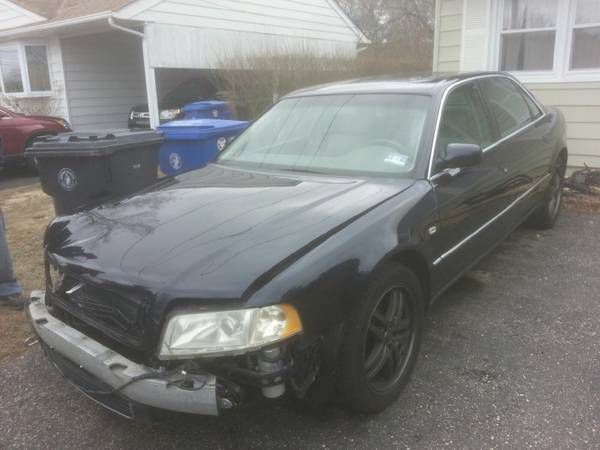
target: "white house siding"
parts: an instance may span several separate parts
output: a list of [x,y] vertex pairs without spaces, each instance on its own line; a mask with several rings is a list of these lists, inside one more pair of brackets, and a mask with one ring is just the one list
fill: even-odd
[[280,52],[311,52],[323,55],[354,56],[359,38],[356,33],[329,0],[241,0],[167,0],[156,3],[143,11],[127,16],[127,8],[121,13],[129,19],[147,22],[146,30],[149,38],[150,62],[152,67],[193,68],[216,68],[236,57],[255,54]]
[[48,40],[48,56],[50,68],[50,73],[53,95],[51,99],[50,98],[49,114],[68,119],[70,120],[68,108],[62,57],[61,46],[60,42],[58,38],[52,38]]
[[438,0],[436,6],[434,46],[434,71],[458,71],[460,67],[461,53],[462,27],[463,0]]
[[11,5],[8,1],[0,0],[0,30],[9,29],[29,24],[43,20],[41,17],[36,17],[36,15],[29,13],[15,6]]
[[128,17],[131,19],[166,24],[190,26],[209,29],[246,32],[282,36],[318,39],[356,43],[358,39],[355,33],[328,0],[251,0],[174,0],[163,0],[138,14]]
[[528,86],[542,103],[558,107],[563,113],[567,121],[568,131],[569,165],[573,167],[580,167],[586,164],[592,167],[600,167],[600,82],[591,82],[589,83],[547,83],[529,84]]
[[[157,68],[186,68],[195,69],[235,68],[236,59],[255,55],[281,53],[311,53],[326,56],[339,56],[354,57],[356,50],[356,42],[346,42],[282,36],[245,32],[222,30],[215,30],[174,25],[150,24],[146,28],[150,50],[150,66]],[[171,43],[177,42],[176,47]]]
[[121,32],[110,32],[100,34],[81,36],[61,40],[70,119],[75,130],[87,129],[127,128],[127,114],[133,105],[146,103],[146,96],[141,45],[141,39]]

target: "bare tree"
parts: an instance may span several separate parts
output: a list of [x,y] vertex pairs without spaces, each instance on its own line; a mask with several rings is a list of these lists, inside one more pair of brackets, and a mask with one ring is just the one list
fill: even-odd
[[391,58],[395,58],[407,65],[422,70],[430,68],[432,55],[433,42],[434,0],[339,0],[340,5],[359,26],[372,42],[367,52],[370,54],[385,55]]

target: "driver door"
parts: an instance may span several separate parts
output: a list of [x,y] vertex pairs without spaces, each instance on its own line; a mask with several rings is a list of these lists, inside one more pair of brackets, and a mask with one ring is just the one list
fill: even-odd
[[[506,195],[504,188],[508,179],[502,171],[496,155],[497,149],[493,144],[497,139],[497,133],[475,81],[459,85],[451,90],[444,104],[437,136],[431,179],[438,207],[438,221],[436,229],[430,229],[436,252],[432,280],[438,289],[442,289],[450,283],[487,251],[497,240],[499,231],[493,226],[494,219],[509,203],[510,197]],[[435,168],[444,157],[447,145],[453,143],[465,143],[479,145],[483,150],[483,161],[476,166],[457,169],[440,170]]]

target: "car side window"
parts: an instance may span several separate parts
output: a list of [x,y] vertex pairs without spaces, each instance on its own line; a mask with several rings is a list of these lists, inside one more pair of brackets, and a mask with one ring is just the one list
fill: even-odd
[[446,100],[439,127],[436,146],[436,160],[442,159],[448,144],[454,143],[475,144],[485,148],[493,143],[493,134],[489,118],[475,83],[470,83],[460,86],[451,91]]
[[541,116],[543,112],[542,112],[538,106],[526,92],[520,87],[515,85],[527,104],[530,110],[533,119],[535,119]]
[[[480,81],[483,95],[487,102],[490,110],[497,124],[501,138],[507,136],[531,122],[533,113],[517,85],[507,78],[485,78]],[[535,106],[536,110],[540,110]]]

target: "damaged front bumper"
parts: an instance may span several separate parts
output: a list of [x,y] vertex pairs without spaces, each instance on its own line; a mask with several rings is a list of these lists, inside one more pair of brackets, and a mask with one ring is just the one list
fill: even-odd
[[184,372],[163,372],[134,362],[85,335],[51,315],[46,306],[44,292],[33,292],[28,309],[32,325],[43,347],[58,370],[82,392],[103,406],[125,417],[132,418],[136,416],[136,411],[149,407],[179,412],[214,416],[219,414],[219,405],[216,376],[209,374],[197,374],[191,375]]

